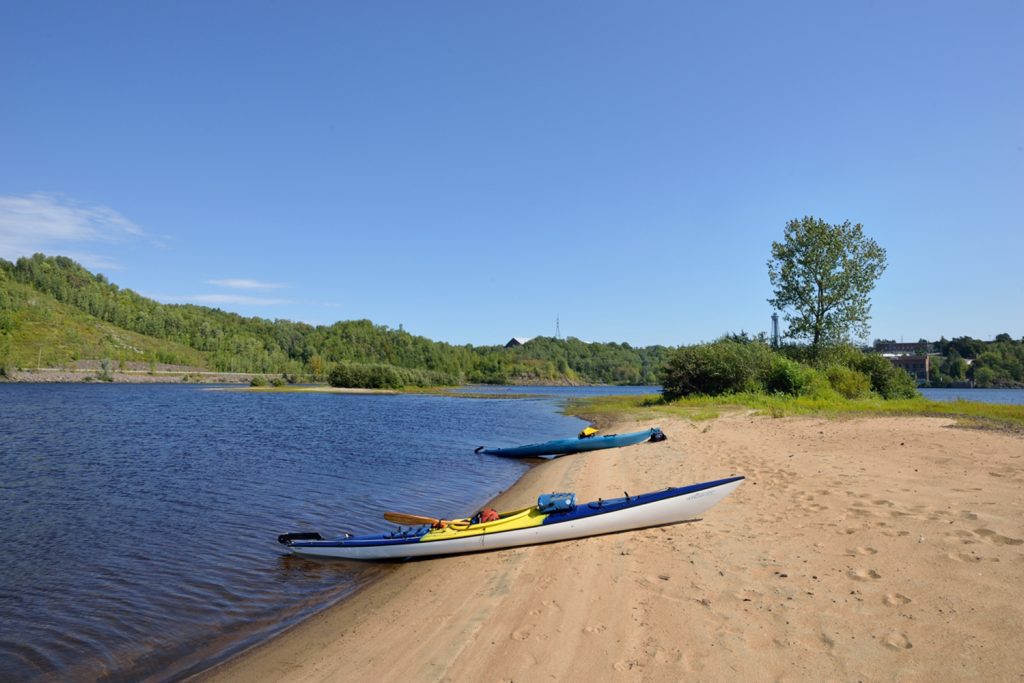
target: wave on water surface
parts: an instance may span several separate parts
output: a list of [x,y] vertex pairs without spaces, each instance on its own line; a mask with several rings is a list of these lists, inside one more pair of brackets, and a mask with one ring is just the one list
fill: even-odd
[[525,443],[574,435],[585,423],[561,414],[557,397],[515,401],[474,400],[447,396],[216,392],[178,385],[48,385],[0,384],[0,459],[6,471],[0,483],[0,509],[5,510],[0,542],[9,551],[0,572],[0,671],[8,681],[50,678],[132,680],[147,676],[173,679],[196,671],[347,595],[390,567],[346,562],[316,562],[287,557],[275,542],[277,533],[307,530],[365,533],[387,528],[381,513],[392,509],[448,518],[468,514],[514,482],[529,465],[472,453],[480,443]]

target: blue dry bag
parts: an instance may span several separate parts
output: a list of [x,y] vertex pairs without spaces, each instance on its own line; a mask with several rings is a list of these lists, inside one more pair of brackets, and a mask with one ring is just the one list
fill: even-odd
[[553,512],[568,511],[576,508],[576,498],[575,493],[552,493],[548,494],[541,494],[538,498],[538,502],[537,506],[540,512],[548,513]]

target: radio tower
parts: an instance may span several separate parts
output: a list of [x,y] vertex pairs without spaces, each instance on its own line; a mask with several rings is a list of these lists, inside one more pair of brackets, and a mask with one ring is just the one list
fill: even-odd
[[559,317],[556,313],[556,339],[560,339],[560,322]]

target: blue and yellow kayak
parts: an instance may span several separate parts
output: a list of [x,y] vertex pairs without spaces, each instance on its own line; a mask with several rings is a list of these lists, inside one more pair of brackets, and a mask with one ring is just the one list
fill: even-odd
[[556,440],[535,444],[502,448],[493,448],[479,447],[476,452],[496,456],[518,458],[552,456],[569,454],[634,445],[646,440],[659,441],[666,439],[660,428],[655,427],[650,429],[638,432]]
[[318,532],[283,534],[277,538],[292,554],[311,557],[381,560],[475,552],[552,542],[676,523],[696,518],[737,488],[745,477],[734,477],[632,496],[602,500],[576,505],[574,494],[557,494],[556,504],[551,504],[549,495],[541,496],[536,506],[501,514],[493,521],[477,523],[472,519],[454,520],[446,523],[399,528],[389,533],[324,539]]

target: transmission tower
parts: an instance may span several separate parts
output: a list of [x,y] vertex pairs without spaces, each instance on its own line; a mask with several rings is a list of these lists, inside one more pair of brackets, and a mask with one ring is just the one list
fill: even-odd
[[560,339],[560,322],[559,317],[560,316],[556,315],[556,336],[555,334],[556,339]]

